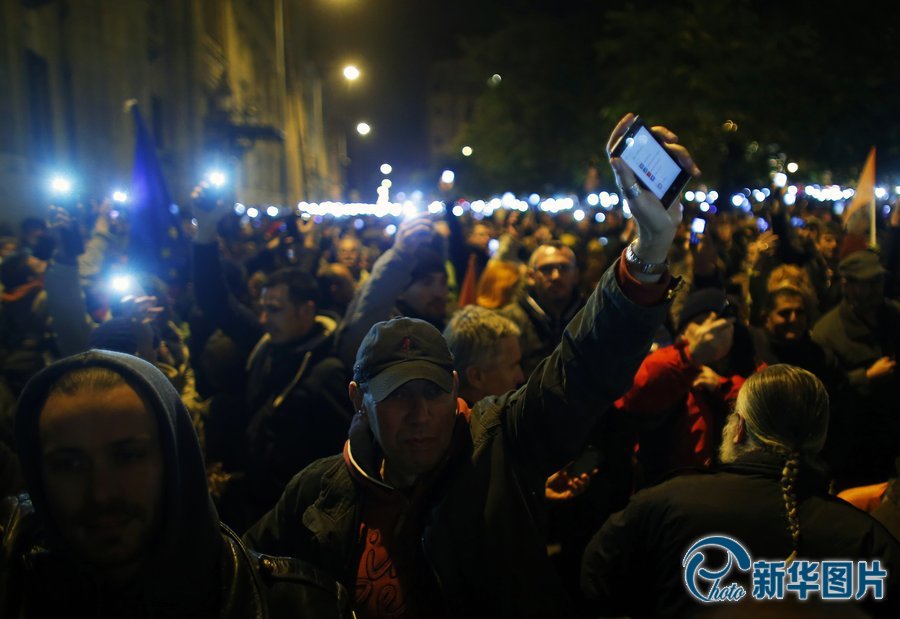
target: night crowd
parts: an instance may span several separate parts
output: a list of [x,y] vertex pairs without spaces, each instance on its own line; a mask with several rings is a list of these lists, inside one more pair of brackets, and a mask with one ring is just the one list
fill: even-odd
[[[729,614],[731,607],[691,601],[682,582],[684,552],[704,534],[728,534],[760,556],[794,565],[819,559],[878,560],[887,573],[881,597],[872,589],[837,604],[816,600],[758,602],[749,616],[900,616],[900,481],[900,373],[900,204],[878,216],[875,248],[870,244],[868,208],[843,221],[828,204],[799,195],[791,205],[777,186],[750,209],[663,205],[616,159],[610,161],[630,210],[595,208],[578,220],[571,212],[453,210],[399,217],[244,216],[209,185],[197,186],[181,221],[192,243],[184,269],[154,273],[130,258],[128,207],[103,202],[33,217],[0,231],[0,497],[0,617],[210,617],[648,617]],[[671,132],[656,132],[688,172],[701,173]],[[690,232],[695,216],[707,220],[704,234]]]

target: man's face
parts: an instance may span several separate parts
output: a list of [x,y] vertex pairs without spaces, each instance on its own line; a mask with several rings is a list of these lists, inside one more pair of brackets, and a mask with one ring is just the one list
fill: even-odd
[[481,368],[481,382],[479,391],[482,393],[482,397],[494,395],[501,395],[520,386],[525,379],[521,365],[522,355],[519,340],[516,336],[510,335],[500,339],[498,343],[498,356],[488,368]]
[[837,246],[837,239],[833,234],[821,233],[816,243],[816,246],[821,256],[827,261],[833,260]]
[[348,238],[340,241],[337,248],[337,254],[338,262],[351,269],[355,268],[359,264],[360,254],[360,246],[357,240]]
[[846,277],[842,278],[842,284],[843,296],[853,310],[859,313],[876,311],[882,304],[884,300],[884,279],[881,275],[873,278],[861,279]]
[[483,250],[487,249],[490,239],[490,233],[488,227],[483,224],[476,224],[473,228],[468,241],[471,246],[476,247]]
[[366,408],[371,429],[384,454],[386,477],[390,475],[395,480],[404,480],[410,483],[419,476],[432,470],[443,460],[450,446],[457,412],[456,389],[456,375],[452,392],[446,392],[433,382],[422,379],[410,380],[379,402],[373,402],[370,396],[366,398],[368,404]]
[[532,286],[536,297],[539,302],[563,302],[571,298],[578,282],[578,274],[575,262],[574,256],[568,248],[543,247],[538,249],[531,271]]
[[440,272],[433,272],[413,282],[403,293],[399,298],[410,306],[417,315],[431,321],[442,321],[446,316],[446,307],[449,293],[446,273]]
[[40,414],[39,431],[42,456],[42,477],[51,517],[74,552],[91,565],[106,568],[131,564],[140,560],[158,527],[163,504],[164,468],[155,417],[135,391],[125,385],[105,390],[87,390],[74,395],[56,394],[48,399]]
[[274,286],[262,288],[261,303],[262,312],[260,318],[261,323],[266,332],[270,335],[271,341],[276,344],[288,343],[306,335],[311,327],[315,319],[315,307],[311,302],[296,304],[290,300],[287,284],[279,284]]
[[777,341],[795,341],[801,338],[808,328],[808,319],[805,305],[801,297],[792,295],[780,295],[775,302],[775,307],[767,314],[766,329]]

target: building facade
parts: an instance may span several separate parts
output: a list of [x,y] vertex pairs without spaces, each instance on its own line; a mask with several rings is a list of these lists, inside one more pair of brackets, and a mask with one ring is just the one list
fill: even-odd
[[174,200],[183,202],[207,169],[222,165],[232,172],[236,199],[247,204],[293,204],[300,200],[319,200],[339,194],[342,180],[338,156],[328,149],[336,140],[325,131],[328,124],[322,102],[322,82],[305,36],[311,26],[306,4],[291,0],[0,0],[0,186],[4,202],[0,220],[13,221],[37,212],[47,203],[46,182],[55,171],[72,175],[81,196],[99,198],[129,184],[134,146],[134,126],[126,104],[136,100],[154,140]]

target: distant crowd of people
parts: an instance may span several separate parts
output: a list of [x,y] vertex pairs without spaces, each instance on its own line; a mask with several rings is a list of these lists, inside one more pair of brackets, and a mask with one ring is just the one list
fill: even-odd
[[[719,611],[693,600],[684,587],[682,558],[692,543],[707,534],[730,534],[761,556],[784,559],[878,561],[888,571],[883,591],[835,604],[782,605],[778,613],[813,608],[847,617],[900,615],[900,472],[900,370],[900,204],[878,227],[877,246],[871,247],[866,209],[843,223],[813,202],[786,203],[777,189],[750,214],[738,209],[709,214],[660,203],[616,157],[610,163],[630,210],[602,210],[604,217],[497,210],[488,215],[422,214],[401,219],[391,235],[379,218],[292,217],[249,219],[206,185],[196,187],[186,229],[191,235],[190,273],[151,273],[129,259],[126,212],[116,218],[109,204],[28,219],[0,240],[0,497],[0,617],[266,617],[677,617]],[[653,131],[687,172],[701,174],[686,150],[665,128]],[[630,125],[630,114],[613,130],[607,151]],[[690,233],[694,216],[707,219],[705,234]]]

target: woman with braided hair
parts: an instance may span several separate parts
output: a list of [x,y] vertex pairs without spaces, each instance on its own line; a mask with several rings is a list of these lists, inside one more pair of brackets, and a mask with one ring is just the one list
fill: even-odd
[[[885,581],[885,599],[878,603],[869,597],[856,603],[873,616],[900,617],[900,572],[900,545],[882,525],[863,512],[828,494],[828,479],[818,459],[828,428],[828,396],[822,383],[810,372],[789,365],[773,365],[750,377],[743,386],[723,432],[719,467],[711,471],[689,471],[635,494],[624,511],[612,515],[587,546],[582,566],[582,587],[599,615],[626,614],[631,617],[689,617],[706,607],[721,608],[721,604],[703,605],[688,594],[684,581],[683,561],[687,550],[700,539],[712,535],[724,535],[739,541],[754,560],[784,561],[786,569],[794,560],[815,561],[826,559],[879,561],[889,574]],[[757,602],[752,597],[751,574],[735,567],[721,580],[741,584],[747,592],[741,604],[767,604],[781,609],[793,595],[785,591],[785,601]],[[718,569],[724,565],[724,559],[709,555],[707,568]],[[813,592],[803,606],[817,603],[820,598]]]

